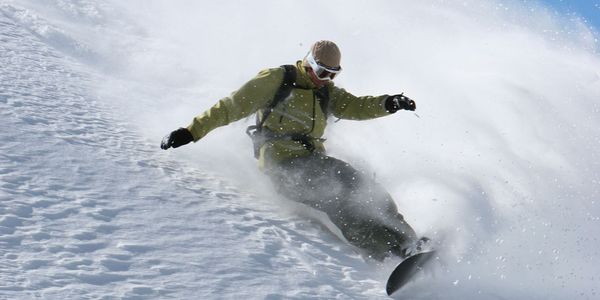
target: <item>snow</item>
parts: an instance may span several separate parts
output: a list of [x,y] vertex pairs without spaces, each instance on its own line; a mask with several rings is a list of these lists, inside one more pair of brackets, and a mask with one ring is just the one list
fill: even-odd
[[324,38],[335,40],[342,48],[344,71],[335,81],[357,95],[404,92],[416,100],[418,117],[408,112],[368,122],[341,121],[330,125],[326,137],[331,154],[371,171],[395,198],[401,211],[418,232],[437,240],[442,253],[435,269],[406,287],[397,299],[598,299],[600,160],[600,60],[592,31],[583,23],[558,17],[537,4],[518,1],[419,1],[320,2],[314,1],[202,1],[2,0],[0,8],[0,299],[242,299],[385,299],[385,280],[398,260],[372,261],[338,238],[339,233],[318,214],[278,197],[256,168],[250,143],[243,131],[252,118],[218,129],[196,144],[163,152],[158,145],[163,135],[186,123],[260,70],[301,59],[312,41]]

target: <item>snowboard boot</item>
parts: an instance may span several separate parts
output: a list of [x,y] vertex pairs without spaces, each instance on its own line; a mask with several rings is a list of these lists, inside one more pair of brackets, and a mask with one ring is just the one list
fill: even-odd
[[402,258],[405,259],[409,257],[417,254],[420,253],[433,251],[433,243],[430,238],[424,237],[422,237],[416,241],[412,244],[407,247],[400,250],[399,253],[394,253],[396,254]]

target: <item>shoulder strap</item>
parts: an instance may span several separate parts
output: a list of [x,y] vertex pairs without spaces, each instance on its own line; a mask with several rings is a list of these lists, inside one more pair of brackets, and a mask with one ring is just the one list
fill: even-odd
[[262,117],[257,123],[256,128],[259,132],[262,128],[264,123],[273,110],[277,105],[279,103],[289,96],[292,90],[295,85],[296,79],[296,70],[294,65],[283,65],[282,68],[284,68],[284,77],[280,86],[274,96],[272,100],[266,108],[264,113]]
[[326,85],[318,89],[316,93],[318,97],[321,109],[325,115],[326,119],[328,117],[329,95],[329,90],[327,85]]

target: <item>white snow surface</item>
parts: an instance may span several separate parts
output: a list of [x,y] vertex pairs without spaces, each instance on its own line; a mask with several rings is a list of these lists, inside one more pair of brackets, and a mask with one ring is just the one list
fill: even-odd
[[600,259],[600,64],[597,35],[580,20],[563,18],[531,1],[231,1],[1,0],[0,9],[0,299],[385,299],[384,282],[398,260],[372,261],[337,237],[318,215],[278,196],[257,169],[245,131],[252,118],[215,130],[200,142],[164,152],[157,147],[163,135],[183,125],[263,69],[301,60],[311,43],[320,39],[332,39],[342,47],[344,71],[336,82],[356,95],[405,93],[417,101],[417,114],[402,112],[378,120],[332,122],[326,136],[330,154],[372,172],[395,198],[400,210],[419,233],[436,240],[441,254],[434,270],[409,284],[396,299],[600,299]]

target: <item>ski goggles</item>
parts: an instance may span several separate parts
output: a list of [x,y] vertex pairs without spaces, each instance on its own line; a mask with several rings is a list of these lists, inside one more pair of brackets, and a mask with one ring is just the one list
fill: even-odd
[[341,72],[342,68],[340,67],[334,68],[318,63],[315,59],[311,51],[310,50],[306,57],[306,60],[311,68],[318,79],[327,81],[332,80],[336,77],[337,74]]

